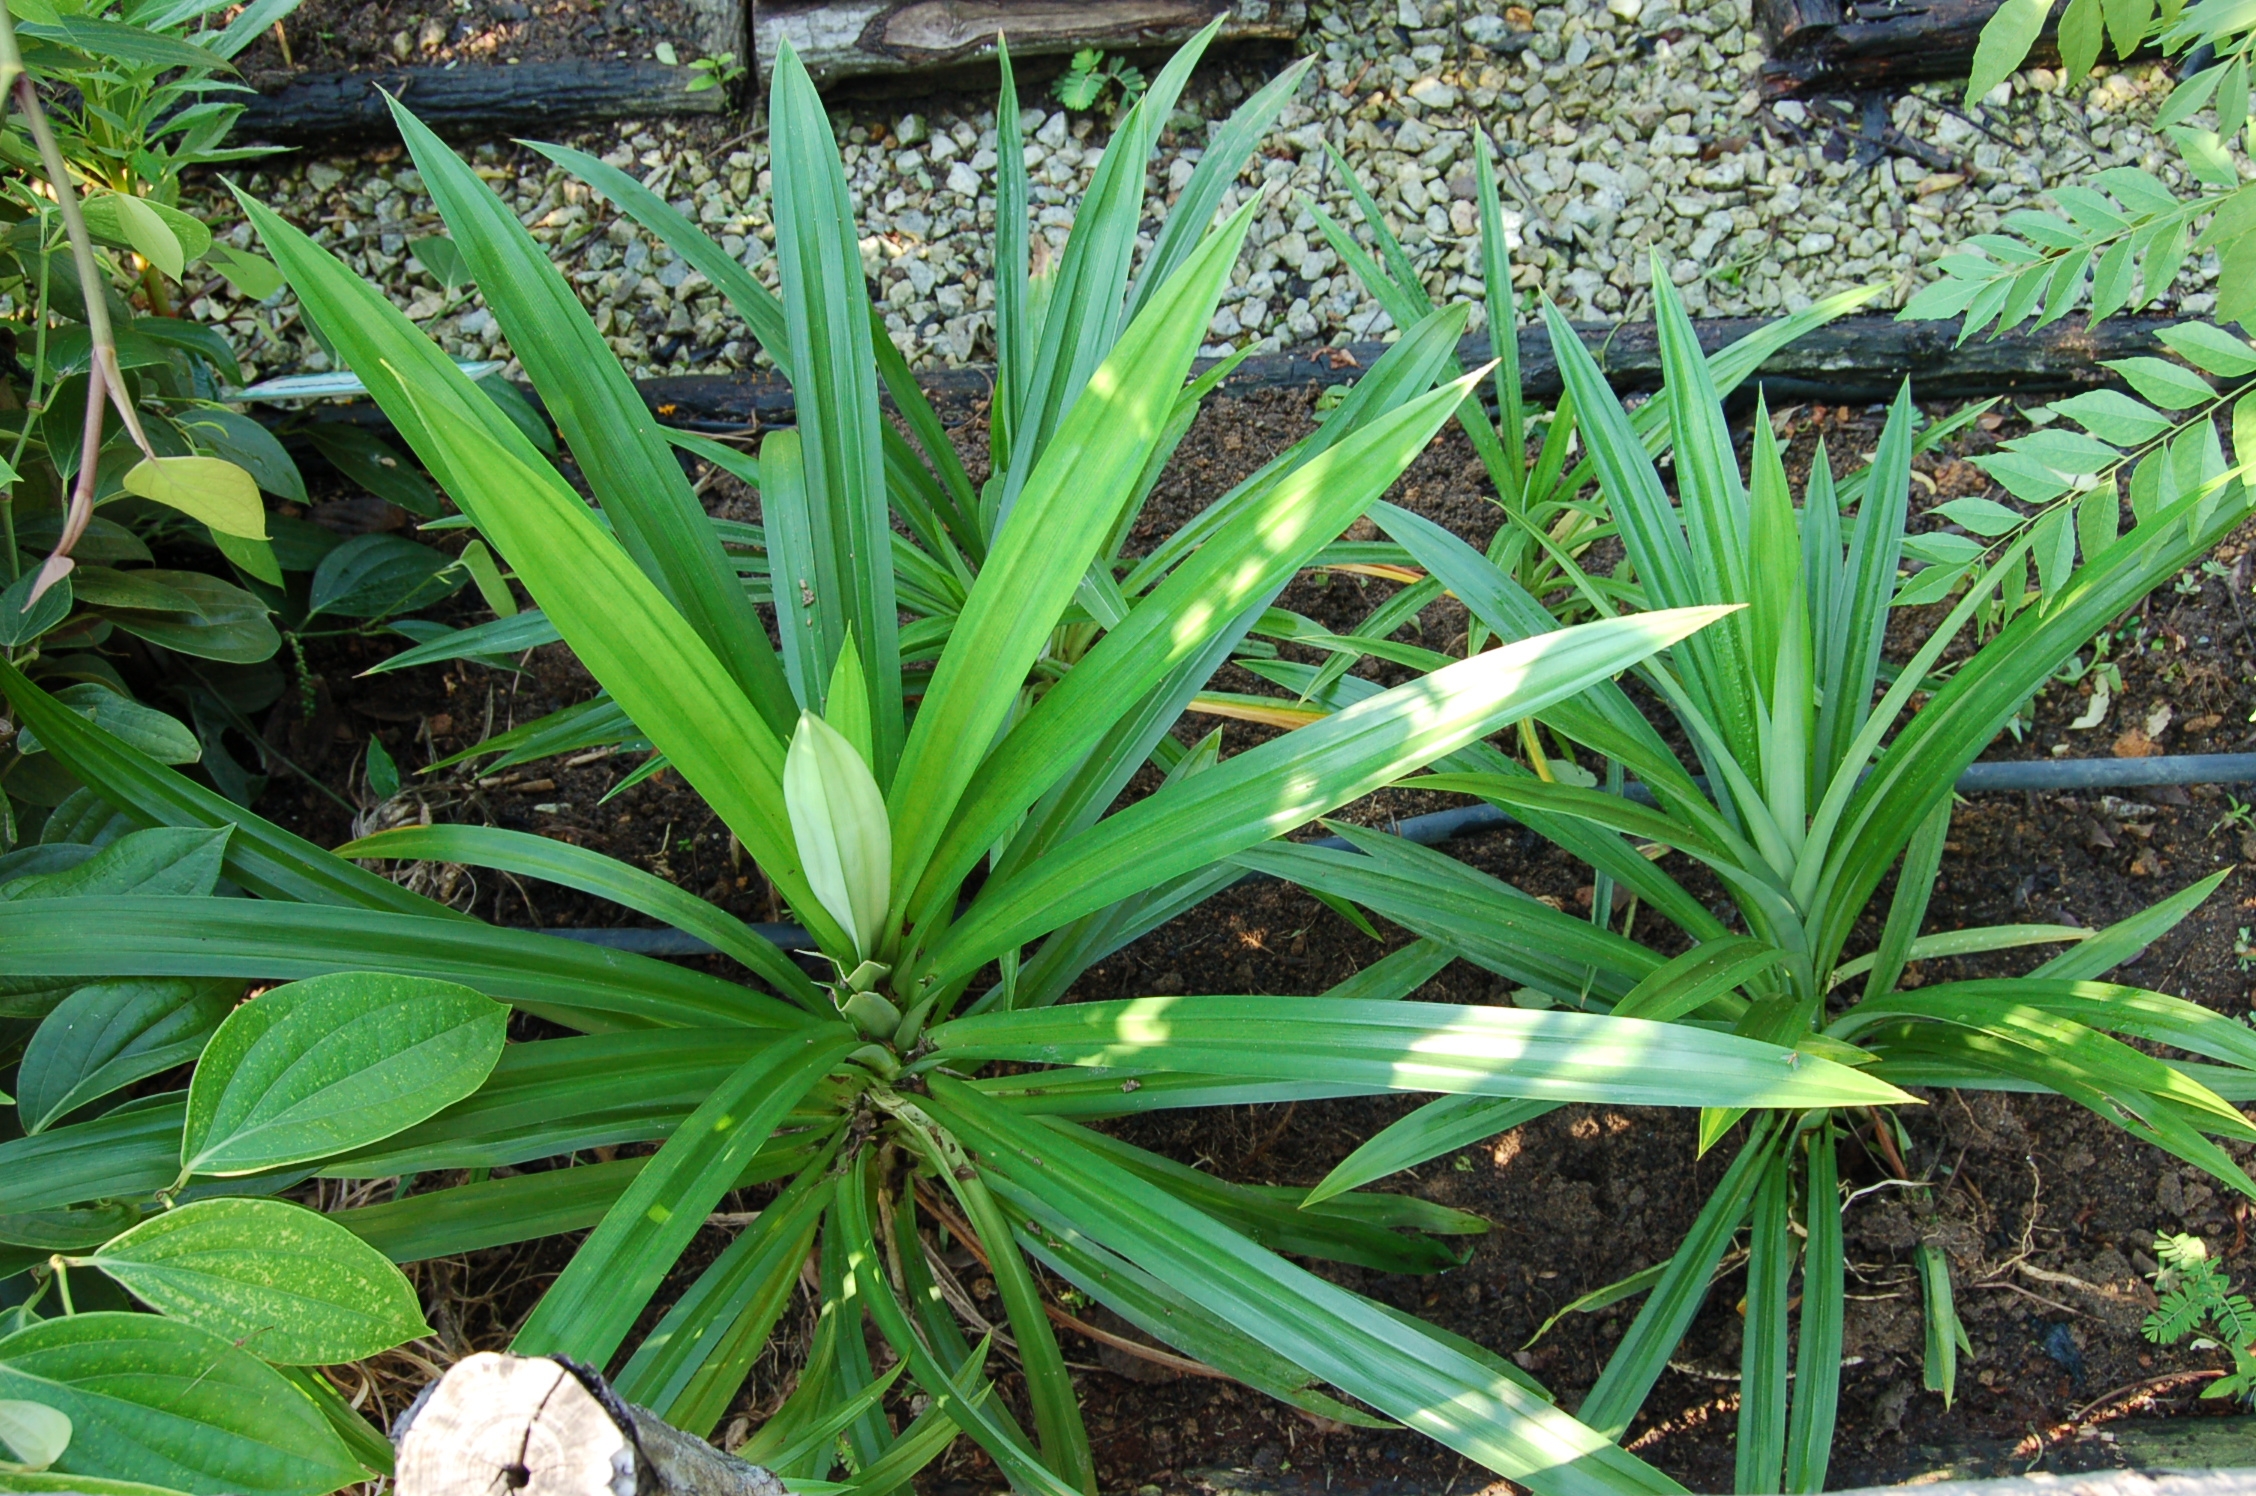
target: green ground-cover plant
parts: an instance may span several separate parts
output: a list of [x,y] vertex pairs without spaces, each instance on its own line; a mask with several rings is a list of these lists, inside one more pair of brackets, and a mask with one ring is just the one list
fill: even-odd
[[2256,1307],[2234,1287],[2223,1265],[2212,1258],[2204,1241],[2195,1235],[2179,1233],[2157,1235],[2154,1251],[2159,1265],[2153,1277],[2160,1298],[2157,1308],[2146,1316],[2140,1329],[2150,1342],[2172,1346],[2197,1335],[2226,1350],[2233,1360],[2232,1370],[2213,1381],[2201,1394],[2204,1399],[2234,1397],[2256,1401]]
[[[1923,932],[1927,902],[1947,834],[1954,782],[2061,660],[2256,509],[2237,469],[2137,514],[2127,533],[2093,530],[2081,564],[2023,607],[1944,682],[1931,672],[1994,590],[2026,587],[2027,535],[1972,582],[1910,660],[1886,679],[1881,652],[1903,553],[1915,416],[1907,389],[1896,403],[1849,513],[1822,450],[1796,506],[1768,420],[1758,417],[1744,478],[1682,305],[1664,281],[1655,285],[1676,482],[1672,498],[1598,369],[1554,308],[1545,316],[1640,596],[1652,607],[1745,602],[1745,610],[1648,659],[1636,673],[1694,753],[1688,768],[1627,694],[1607,683],[1532,715],[1527,764],[1474,744],[1405,785],[1482,797],[1592,865],[1593,915],[1576,920],[1433,850],[1342,824],[1355,852],[1273,843],[1238,854],[1237,862],[1369,909],[1512,980],[1530,1007],[1638,1017],[1795,1045],[1896,1084],[2057,1092],[2250,1195],[2256,1186],[2211,1138],[2256,1139],[2231,1101],[2256,1096],[2256,1046],[2243,1026],[2178,998],[2100,980],[2195,908],[2226,876],[2218,873],[2106,931],[2044,924]],[[1822,1490],[1837,1394],[1843,1282],[1836,1150],[1882,1114],[1816,1108],[1749,1124],[1729,1168],[1576,1416],[1609,1437],[1622,1434],[1678,1344],[1736,1232],[1750,1233],[1737,1486],[1740,1490]],[[1552,617],[1487,557],[1428,521],[1382,502],[1371,513],[1407,563],[1444,585],[1500,640],[1552,628]],[[1308,1195],[1308,1206],[1531,1119],[1551,1101],[1442,1097],[1368,1141]],[[2067,947],[2025,976],[1901,985],[1907,963],[2050,944]],[[1733,915],[1723,919],[1655,858],[1681,856],[1721,882]],[[1606,789],[1565,784],[1554,763],[1579,753],[1606,770]],[[1874,948],[1849,954],[1891,871],[1897,875]],[[1728,1136],[1743,1112],[1710,1107],[1699,1120],[1703,1151]],[[1929,1322],[1949,1326],[1947,1267],[1934,1256]],[[1315,703],[1340,710],[1375,687],[1348,678]],[[2184,1064],[2154,1058],[2125,1040],[2155,1041],[2201,1058]],[[1952,1341],[1945,1336],[1929,1372],[1947,1392]],[[1798,1343],[1787,1311],[1797,1259],[1802,1269]],[[1612,615],[1613,595],[1589,584],[1588,607]],[[1416,650],[1429,668],[1458,668],[1447,655]],[[1651,803],[1623,795],[1625,770]],[[1629,894],[1630,912],[1617,922],[1616,886]]]
[[[189,1001],[134,1008],[145,1042],[199,1047],[190,1090],[105,1109],[102,1053],[42,1071],[23,1140],[0,1144],[0,1221],[282,1189],[310,1174],[356,1179],[554,1163],[337,1214],[332,1219],[397,1262],[588,1229],[514,1342],[610,1367],[623,1394],[700,1433],[718,1424],[812,1259],[823,1311],[795,1392],[745,1451],[803,1489],[892,1490],[964,1433],[1022,1490],[1090,1493],[1094,1463],[1044,1297],[1054,1275],[1172,1347],[1274,1396],[1350,1424],[1398,1420],[1542,1493],[1673,1491],[1674,1483],[1560,1409],[1514,1364],[1329,1282],[1282,1255],[1418,1273],[1445,1268],[1476,1219],[1399,1196],[1234,1186],[1106,1136],[1091,1121],[1155,1109],[1394,1091],[1755,1109],[1764,1117],[1908,1100],[1897,1088],[1817,1052],[1679,1023],[1403,1001],[1446,957],[1422,943],[1315,999],[1212,995],[1059,1005],[1087,964],[1241,875],[1226,859],[1567,699],[1733,612],[1727,605],[1653,611],[1515,639],[1234,757],[1168,738],[1185,702],[1285,584],[1370,506],[1470,393],[1475,375],[1428,389],[1456,333],[1449,316],[1403,340],[1416,377],[1365,381],[1394,391],[1228,500],[1197,545],[1135,584],[1114,574],[1115,537],[1186,420],[1191,368],[1251,217],[1193,205],[1133,264],[1142,153],[1119,146],[1054,281],[1006,338],[996,479],[972,495],[892,477],[855,236],[835,139],[804,68],[785,51],[770,105],[782,289],[763,339],[793,380],[801,428],[769,438],[758,464],[781,648],[631,385],[508,209],[403,109],[396,115],[460,245],[596,495],[591,509],[507,416],[373,289],[271,211],[245,204],[304,308],[623,714],[716,810],[808,931],[815,975],[722,910],[599,853],[489,827],[408,827],[342,848],[351,859],[442,859],[561,882],[703,937],[743,967],[740,981],[469,920],[263,822],[84,721],[3,662],[0,683],[24,723],[98,795],[82,838],[0,898],[0,972],[30,1001],[80,1002],[89,984],[286,980],[199,1040]],[[211,1464],[158,1469],[128,1439],[155,1390],[87,1411],[55,1469],[217,1492]],[[737,1186],[784,1186],[638,1341],[633,1330],[712,1210]],[[942,1294],[938,1228],[979,1244],[1002,1314],[962,1321]],[[422,996],[387,1025],[284,994],[325,985]],[[489,1046],[495,1002],[576,1034]],[[929,638],[899,619],[912,584],[955,588]],[[46,1319],[0,1342],[0,1396],[48,1335]],[[181,839],[180,856],[122,865],[120,828]],[[291,1464],[261,1489],[320,1492],[342,1478],[321,1462]],[[1168,770],[1162,787],[1117,810],[1116,791],[1147,760]],[[988,1367],[1007,1353],[1025,1375],[1023,1408],[996,1395]],[[1188,64],[1179,57],[1137,107],[1165,112]],[[646,1142],[656,1151],[571,1167],[576,1152]],[[896,1385],[930,1400],[901,1427],[886,1404]],[[902,1366],[877,1375],[864,1330],[874,1327]],[[177,864],[213,856],[236,898]],[[191,1421],[189,1432],[225,1451],[237,1434]],[[889,537],[887,497],[919,544]]]
[[[1133,107],[1148,84],[1142,71],[1122,56],[1107,54],[1098,49],[1083,49],[1074,53],[1065,72],[1052,83],[1052,95],[1069,110],[1086,111],[1103,102],[1109,113]],[[1108,97],[1116,86],[1119,92],[1117,99]]]
[[[221,275],[258,298],[281,290],[272,262],[224,243],[182,205],[182,173],[261,153],[223,143],[240,110],[229,60],[294,2],[262,0],[223,25],[208,24],[222,7],[194,0],[126,5],[32,1],[0,21],[0,67],[9,101],[0,154],[12,169],[0,189],[0,283],[8,353],[0,371],[0,644],[17,664],[168,763],[200,763],[215,785],[247,803],[264,781],[234,760],[222,736],[282,693],[277,621],[297,632],[386,615],[461,584],[445,555],[392,535],[345,539],[268,506],[307,501],[304,479],[280,439],[231,398],[243,377],[223,330],[173,314],[183,278]],[[36,839],[47,813],[74,792],[75,781],[27,737],[0,748],[0,784],[7,791],[0,845]]]

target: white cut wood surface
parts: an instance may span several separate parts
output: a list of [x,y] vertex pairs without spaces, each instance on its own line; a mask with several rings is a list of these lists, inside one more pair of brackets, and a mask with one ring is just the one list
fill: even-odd
[[457,1363],[404,1414],[397,1434],[396,1496],[784,1496],[782,1484],[770,1472],[723,1453],[641,1409],[622,1403],[599,1379],[548,1358],[479,1353]]

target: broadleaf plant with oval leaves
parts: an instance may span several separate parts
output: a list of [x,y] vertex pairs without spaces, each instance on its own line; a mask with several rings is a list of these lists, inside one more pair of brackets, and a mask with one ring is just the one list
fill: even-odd
[[[1227,860],[1589,688],[1731,615],[1728,605],[1648,613],[1524,637],[1231,758],[1172,736],[1180,713],[1283,589],[1373,503],[1472,393],[1477,373],[1439,385],[1464,314],[1423,318],[1317,433],[1213,506],[1198,542],[1139,574],[1119,561],[1119,538],[1214,377],[1190,374],[1254,208],[1213,221],[1231,177],[1291,85],[1271,86],[1229,123],[1141,258],[1142,163],[1211,28],[1127,112],[1054,274],[1038,286],[1014,232],[998,248],[1002,358],[992,479],[974,492],[868,305],[837,144],[805,68],[784,48],[769,104],[781,295],[759,288],[684,224],[665,230],[731,294],[794,387],[798,429],[769,435],[756,463],[778,640],[663,435],[564,282],[503,203],[403,107],[395,115],[460,250],[593,490],[592,508],[509,418],[372,288],[271,211],[245,204],[302,307],[601,686],[615,721],[650,743],[727,825],[806,930],[806,964],[715,906],[592,851],[485,826],[404,827],[326,854],[151,761],[0,663],[0,684],[21,718],[128,826],[225,828],[223,875],[243,895],[98,893],[0,903],[0,976],[26,984],[160,978],[286,981],[220,1025],[186,1097],[147,1098],[0,1145],[0,1212],[57,1212],[269,1189],[304,1172],[354,1180],[564,1160],[627,1144],[656,1150],[417,1192],[331,1218],[395,1262],[583,1229],[588,1233],[517,1333],[514,1348],[606,1366],[623,1395],[700,1434],[718,1425],[806,1270],[825,1307],[794,1393],[740,1453],[802,1483],[846,1469],[856,1489],[893,1490],[963,1434],[1022,1491],[1093,1493],[1095,1467],[1037,1263],[1182,1353],[1298,1407],[1354,1424],[1399,1420],[1544,1494],[1671,1491],[1671,1481],[1558,1408],[1519,1367],[1317,1276],[1281,1255],[1434,1273],[1478,1220],[1412,1200],[1364,1193],[1309,1209],[1299,1194],[1230,1185],[1103,1135],[1092,1119],[1180,1107],[1407,1092],[1800,1111],[1907,1099],[1886,1081],[1758,1039],[1634,1019],[1403,1002],[1438,966],[1419,946],[1318,999],[1214,995],[1060,1004],[1087,966],[1241,876]],[[476,1089],[424,1116],[318,1107],[273,1084],[272,1036],[349,1045],[379,979],[420,983],[438,1018],[366,1026],[387,1054],[433,1043],[475,1071],[487,998],[572,1032],[505,1044]],[[479,922],[428,901],[360,864],[432,857],[581,889],[709,940],[742,968],[733,978]],[[709,1216],[734,1188],[782,1187],[639,1339],[634,1332]],[[960,1320],[934,1286],[938,1230],[982,1253],[998,1289],[997,1321]],[[657,222],[664,207],[615,172],[597,185]],[[1025,1400],[1000,1396],[990,1365],[1008,1335]],[[162,1473],[74,1453],[90,1475],[150,1481]],[[170,1309],[240,1301],[147,1281]],[[1004,150],[1003,214],[1024,215],[1024,177]],[[884,1399],[912,1384],[928,1401],[897,1426]],[[870,1363],[870,1328],[903,1363],[881,1378]],[[906,438],[880,416],[881,381],[905,416]],[[1147,763],[1161,786],[1114,808]]]
[[[79,0],[0,11],[0,74],[11,94],[0,128],[0,289],[13,339],[0,386],[0,650],[62,697],[165,763],[195,766],[224,792],[249,804],[264,786],[263,765],[237,763],[226,739],[283,697],[282,635],[375,630],[463,585],[468,573],[445,553],[394,534],[346,538],[280,507],[308,503],[307,483],[283,438],[310,440],[348,480],[366,480],[421,517],[438,517],[436,499],[380,475],[407,471],[377,436],[291,417],[280,434],[244,409],[244,376],[224,326],[183,316],[173,303],[183,278],[215,271],[261,301],[282,289],[271,261],[229,243],[181,205],[184,171],[266,154],[224,142],[243,105],[232,101],[233,58],[295,7],[296,0],[267,0],[231,16],[214,0],[155,6]],[[79,783],[30,736],[0,742],[0,851],[36,841]],[[359,582],[349,608],[337,583]]]
[[[1380,830],[1339,825],[1353,851],[1272,842],[1234,860],[1375,913],[1512,981],[1521,1005],[1561,1016],[1606,1014],[1783,1044],[1901,1086],[2044,1091],[2064,1096],[2250,1197],[2256,1185],[2214,1138],[2256,1141],[2236,1103],[2256,1099],[2256,1042],[2244,1026],[2188,1001],[2100,979],[2168,931],[2224,881],[2220,872],[2107,929],[2025,924],[1923,933],[1959,777],[2066,656],[2256,512],[2244,467],[2218,470],[2154,506],[2133,500],[2133,526],[2117,535],[2118,489],[2102,487],[2107,522],[2086,532],[2083,563],[2030,588],[2025,533],[1962,592],[1892,679],[1882,678],[1882,647],[1901,585],[1916,410],[1902,392],[1847,510],[1822,445],[1797,507],[1767,415],[1757,407],[1750,469],[1743,477],[1689,317],[1664,275],[1654,285],[1677,481],[1671,496],[1596,364],[1555,308],[1546,308],[1551,340],[1627,556],[1604,590],[1555,543],[1548,552],[1594,614],[1608,617],[1631,578],[1649,606],[1747,603],[1745,610],[1640,662],[1636,675],[1694,753],[1699,779],[1625,690],[1608,683],[1530,714],[1515,758],[1480,744],[1402,786],[1484,799],[1592,868],[1592,914],[1585,920],[1549,910],[1502,882]],[[1616,1287],[1647,1297],[1576,1416],[1609,1438],[1625,1432],[1689,1328],[1736,1233],[1749,1241],[1735,1484],[1742,1493],[1824,1490],[1838,1392],[1845,1285],[1837,1152],[1863,1131],[1879,1156],[1896,1147],[1892,1119],[1869,1108],[1818,1107],[1794,1117],[1754,1116],[1692,1229],[1657,1271]],[[1540,636],[1552,618],[1498,563],[1421,516],[1382,502],[1371,513],[1389,540],[1375,558],[1446,588],[1499,640]],[[1516,1098],[1444,1096],[1366,1141],[1306,1197],[1315,1205],[1532,1120],[1555,1103],[1532,1093]],[[2023,977],[1906,983],[1908,964],[2047,945],[2066,947]],[[1948,1262],[1935,1250],[1924,1260],[1932,1387],[1950,1393],[1951,1309]],[[1272,667],[1278,684],[1315,692],[1317,713],[1355,711],[1371,684],[1351,678],[1327,686],[1299,665]],[[1937,665],[2001,589],[2009,623],[1943,677]],[[1733,907],[1730,924],[1663,864],[1677,857],[1720,878]],[[1850,956],[1847,947],[1894,871],[1876,948]],[[1715,1147],[1747,1114],[1733,1106],[1702,1111],[1699,1146]],[[1418,647],[1413,662],[1446,674],[1463,662]],[[2165,1062],[2131,1045],[2152,1040],[2200,1058]]]

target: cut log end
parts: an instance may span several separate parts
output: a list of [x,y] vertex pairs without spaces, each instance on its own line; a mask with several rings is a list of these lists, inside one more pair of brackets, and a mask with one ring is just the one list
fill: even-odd
[[399,1496],[783,1496],[783,1486],[769,1471],[734,1458],[618,1399],[599,1375],[561,1360],[480,1352],[454,1365],[401,1420],[395,1484]]

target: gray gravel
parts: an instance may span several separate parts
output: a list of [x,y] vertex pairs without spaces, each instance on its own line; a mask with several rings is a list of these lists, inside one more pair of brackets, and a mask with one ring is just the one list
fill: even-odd
[[[1655,251],[1696,315],[1779,314],[1835,290],[1879,282],[1899,305],[1943,251],[2096,168],[2129,162],[2177,183],[2174,154],[2149,125],[2169,82],[2157,66],[2124,67],[2069,95],[2041,68],[2002,85],[1968,117],[1953,85],[1928,86],[1894,101],[1893,125],[1930,149],[1928,162],[1890,154],[1868,162],[1815,111],[1790,102],[1766,110],[1755,85],[1762,55],[1745,0],[1712,0],[1680,10],[1663,0],[1550,0],[1527,9],[1498,0],[1315,0],[1307,43],[1322,59],[1226,206],[1262,197],[1250,248],[1212,328],[1212,351],[1387,337],[1390,320],[1342,271],[1301,204],[1310,197],[1351,225],[1357,214],[1325,162],[1329,142],[1372,188],[1436,298],[1480,296],[1471,131],[1487,128],[1504,169],[1505,220],[1522,293],[1540,287],[1577,318],[1643,316]],[[993,195],[997,148],[991,110],[959,97],[928,113],[845,110],[834,117],[864,231],[863,254],[897,344],[920,366],[991,360]],[[637,374],[733,371],[760,359],[708,282],[559,171],[512,149],[482,146],[474,160],[565,268],[621,358]],[[407,256],[408,242],[441,228],[417,175],[403,160],[285,158],[249,186],[338,251],[461,357],[508,357],[494,322],[474,297],[449,296]],[[764,122],[756,116],[723,141],[712,126],[661,123],[579,143],[645,178],[772,283]],[[1110,123],[1037,106],[1024,111],[1037,233],[1060,247]],[[248,307],[219,284],[193,302],[196,316],[228,320],[264,373],[325,365],[287,299]],[[1267,75],[1224,67],[1201,73],[1185,105],[1217,120]],[[1201,132],[1186,130],[1154,162],[1154,186],[1178,191],[1199,158]],[[2174,291],[2178,309],[2196,314],[2209,306],[2214,256],[2189,264]]]

